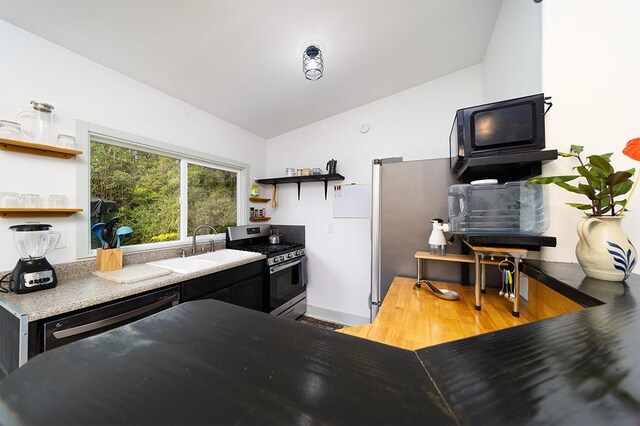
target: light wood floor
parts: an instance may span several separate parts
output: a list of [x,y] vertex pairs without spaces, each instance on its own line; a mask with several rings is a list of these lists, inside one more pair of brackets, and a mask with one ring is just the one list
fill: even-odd
[[487,293],[482,295],[482,311],[474,310],[474,287],[431,281],[438,287],[453,290],[461,294],[459,301],[450,301],[439,299],[424,285],[420,288],[413,288],[416,279],[396,277],[393,282],[385,298],[377,317],[373,323],[361,326],[344,328],[336,331],[398,347],[412,350],[473,336],[531,322],[537,320],[528,310],[527,302],[521,298],[520,317],[512,317],[512,303],[499,295],[497,290],[488,287]]

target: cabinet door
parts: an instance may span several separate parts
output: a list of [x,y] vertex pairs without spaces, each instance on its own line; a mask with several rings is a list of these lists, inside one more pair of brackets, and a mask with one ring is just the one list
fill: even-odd
[[228,302],[240,306],[259,311],[264,311],[264,284],[262,275],[254,278],[244,281],[233,286],[229,289],[229,298]]
[[210,299],[217,300],[225,302],[230,302],[230,294],[229,289],[224,289],[206,296],[202,298],[206,299]]

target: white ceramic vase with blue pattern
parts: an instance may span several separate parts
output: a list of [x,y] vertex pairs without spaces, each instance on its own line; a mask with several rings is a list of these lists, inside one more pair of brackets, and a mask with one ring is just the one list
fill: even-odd
[[622,229],[621,224],[622,216],[599,216],[597,217],[586,217],[579,224],[577,229],[580,240],[576,247],[576,255],[579,263],[586,275],[592,278],[609,281],[624,281],[629,275],[637,263],[637,251]]

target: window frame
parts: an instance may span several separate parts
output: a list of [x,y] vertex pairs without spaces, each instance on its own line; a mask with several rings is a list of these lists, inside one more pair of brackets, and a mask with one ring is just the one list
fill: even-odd
[[[246,225],[246,217],[243,213],[248,207],[248,178],[250,169],[249,164],[166,143],[87,122],[76,120],[76,140],[79,148],[83,153],[76,157],[76,199],[78,207],[84,209],[76,217],[76,258],[94,257],[97,250],[91,249],[90,234],[90,144],[91,140],[131,149],[138,149],[143,151],[178,159],[181,174],[180,195],[180,240],[141,244],[122,247],[124,253],[134,253],[183,246],[192,243],[192,237],[187,236],[187,168],[189,163],[233,172],[237,173],[236,190],[237,195],[236,206],[237,225]],[[214,241],[224,241],[226,237],[224,230],[217,229],[220,233],[213,236]],[[212,239],[212,235],[197,235],[197,241],[208,241]]]

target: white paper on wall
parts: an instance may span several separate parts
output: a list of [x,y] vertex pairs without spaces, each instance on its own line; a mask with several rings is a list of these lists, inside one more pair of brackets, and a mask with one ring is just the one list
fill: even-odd
[[371,184],[350,184],[346,185],[334,186],[334,202],[333,204],[334,218],[369,218],[371,215]]

